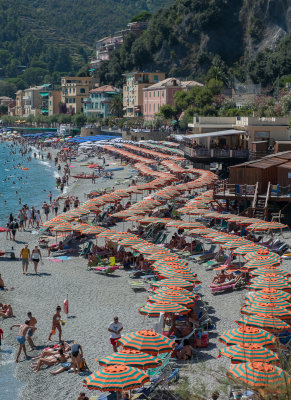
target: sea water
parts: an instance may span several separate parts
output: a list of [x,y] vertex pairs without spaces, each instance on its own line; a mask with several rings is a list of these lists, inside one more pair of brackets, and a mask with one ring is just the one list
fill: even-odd
[[[11,154],[11,149],[8,143],[0,142],[0,226],[5,227],[10,213],[17,217],[21,208],[25,204],[39,209],[44,201],[49,201],[49,191],[52,191],[53,197],[60,195],[56,188],[55,180],[58,175],[53,163],[46,159],[46,155],[44,152],[44,160],[39,155],[40,151],[32,147],[32,152],[27,154],[23,157],[19,152],[20,146],[16,145],[12,147],[16,154]],[[34,158],[33,153],[37,153],[37,158]],[[31,161],[27,161],[29,156],[32,158]],[[21,168],[28,168],[28,170],[22,170]],[[21,198],[21,204],[18,202]],[[20,163],[21,167],[17,167]]]
[[0,400],[17,399],[21,390],[23,383],[16,379],[16,373],[15,354],[16,350],[9,346],[3,345],[0,348]]

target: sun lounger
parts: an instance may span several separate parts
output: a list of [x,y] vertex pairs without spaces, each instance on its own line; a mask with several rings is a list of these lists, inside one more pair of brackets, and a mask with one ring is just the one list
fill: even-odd
[[130,280],[130,285],[131,289],[135,290],[133,291],[138,291],[142,290],[142,291],[146,290],[144,284],[145,283],[141,280],[132,280],[131,282]]
[[92,246],[93,246],[93,242],[90,241],[80,254],[80,256],[84,256],[88,255],[88,252],[89,254]]

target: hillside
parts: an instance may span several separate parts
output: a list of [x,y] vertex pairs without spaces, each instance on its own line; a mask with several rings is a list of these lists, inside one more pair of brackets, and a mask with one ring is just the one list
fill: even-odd
[[96,40],[125,26],[132,17],[143,10],[154,12],[161,7],[171,4],[172,0],[52,0],[18,0],[17,4],[12,0],[0,0],[0,77],[15,77],[19,66],[24,66],[44,69],[42,75],[46,73],[51,74],[55,72],[74,72],[88,61],[88,55],[92,53]]
[[108,64],[104,64],[100,72],[101,81],[114,84],[120,83],[119,77],[121,72],[134,69],[141,69],[162,70],[173,76],[200,79],[205,79],[209,74],[226,82],[234,76],[243,81],[250,77],[256,82],[265,85],[272,85],[278,76],[291,74],[291,40],[290,36],[291,28],[291,0],[176,0],[172,5],[158,12],[151,18],[147,31],[138,39],[130,37],[121,49],[117,51]]

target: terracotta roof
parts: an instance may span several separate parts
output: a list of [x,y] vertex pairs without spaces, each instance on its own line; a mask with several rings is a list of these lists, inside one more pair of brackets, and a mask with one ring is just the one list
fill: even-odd
[[117,92],[118,90],[117,88],[110,85],[106,85],[90,90],[90,93],[94,93],[111,92]]

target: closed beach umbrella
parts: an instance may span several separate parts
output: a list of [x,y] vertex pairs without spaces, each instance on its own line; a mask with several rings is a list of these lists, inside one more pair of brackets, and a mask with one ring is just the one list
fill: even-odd
[[175,342],[165,336],[150,330],[139,330],[141,331],[134,332],[126,335],[118,339],[118,343],[125,348],[134,349],[154,355],[161,353],[168,353],[172,351],[174,347]]
[[189,309],[177,303],[173,303],[168,301],[161,301],[149,304],[148,304],[144,306],[139,309],[139,313],[144,315],[148,315],[150,317],[159,317],[161,313],[170,313],[183,314],[187,314],[189,311]]
[[169,286],[173,287],[178,286],[176,287],[187,288],[192,289],[194,285],[192,282],[186,281],[182,279],[176,278],[172,279],[164,279],[160,281],[152,283],[152,286],[157,287],[165,287]]
[[231,345],[235,345],[241,343],[254,343],[259,344],[263,346],[273,346],[276,342],[276,337],[268,332],[258,328],[249,326],[243,326],[241,327],[225,331],[219,338],[220,341],[228,346]]
[[162,364],[160,359],[149,354],[132,349],[123,349],[107,357],[97,360],[101,366],[106,366],[110,365],[123,364],[142,369],[154,368]]
[[245,314],[254,315],[252,314],[267,315],[272,315],[282,319],[290,319],[291,317],[291,312],[285,308],[276,306],[272,303],[261,303],[257,302],[259,303],[252,303],[251,305],[244,307],[241,309],[241,313]]
[[111,391],[117,392],[125,390],[129,390],[140,387],[149,381],[149,376],[143,371],[134,367],[124,365],[120,365],[111,365],[104,368],[103,370],[95,372],[90,375],[83,380],[83,386],[90,390]]
[[279,361],[278,355],[273,351],[262,346],[258,344],[252,343],[242,343],[235,345],[226,347],[220,350],[220,354],[230,358],[232,362],[236,363],[240,363],[249,361],[258,362],[263,362],[270,363]]
[[149,301],[154,302],[166,301],[171,302],[177,303],[186,307],[190,307],[194,305],[195,301],[189,297],[182,294],[176,293],[178,292],[164,291],[166,292],[154,294],[154,296],[149,297]]
[[246,362],[248,363],[232,364],[227,374],[228,376],[237,380],[237,379],[251,386],[255,387],[278,386],[284,384],[288,385],[291,383],[291,379],[289,375],[284,371],[280,368],[267,363],[257,362]]
[[273,333],[277,333],[286,329],[290,329],[290,325],[288,324],[284,321],[272,315],[257,315],[253,314],[255,315],[244,315],[242,319],[241,319],[235,322],[241,326],[247,325],[248,326],[257,327]]

